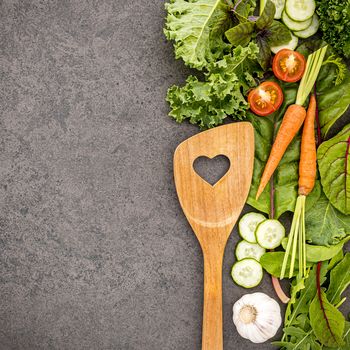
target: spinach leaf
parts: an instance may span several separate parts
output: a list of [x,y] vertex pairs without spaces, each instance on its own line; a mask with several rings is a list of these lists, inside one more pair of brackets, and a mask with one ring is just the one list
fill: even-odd
[[[318,76],[316,84],[318,109],[319,113],[319,121],[323,138],[325,138],[333,125],[348,109],[350,102],[350,73],[348,69],[344,70],[339,69],[339,64],[345,65],[344,61],[333,52],[332,48],[328,47],[324,63],[330,62],[322,66]],[[312,40],[300,45],[297,50],[302,53],[306,58],[309,54],[325,44],[325,42],[318,40]],[[339,84],[340,78],[342,78],[342,80]],[[334,64],[336,60],[337,64]]]
[[345,325],[345,321],[344,317],[340,311],[327,300],[327,297],[324,291],[320,289],[316,294],[310,306],[309,315],[310,313],[310,322],[315,335],[319,341],[323,344],[327,346],[333,347],[342,346],[345,344],[343,338],[344,329]]
[[350,284],[350,253],[347,253],[343,259],[335,268],[331,270],[330,277],[330,283],[327,292],[327,297],[331,303],[335,305],[339,303],[341,299],[341,295]]
[[170,0],[170,2],[165,4],[167,14],[164,32],[168,40],[174,40],[174,45],[176,58],[182,58],[187,65],[198,69],[202,69],[207,66],[210,62],[214,62],[225,54],[231,45],[226,44],[223,39],[223,33],[233,24],[230,14],[230,6],[223,0],[193,0],[189,1],[183,0]]
[[[281,251],[277,251],[279,252],[268,252],[262,255],[259,262],[266,271],[271,275],[279,278],[281,273],[281,270],[285,253]],[[296,262],[296,266],[294,270],[294,276],[298,274],[298,265]],[[287,266],[287,271],[289,271],[290,264],[289,260]],[[307,263],[308,268],[312,264],[308,263]]]
[[322,193],[318,200],[311,208],[307,208],[305,217],[306,227],[306,238],[308,242],[318,245],[325,245],[325,246],[337,244],[346,236],[350,234],[350,216],[344,215],[334,207],[332,205],[324,194]]
[[[316,262],[329,260],[336,256],[340,252],[342,252],[343,247],[346,242],[349,241],[350,237],[349,235],[337,244],[329,246],[316,245],[306,244],[306,258],[308,263],[316,263]],[[284,238],[281,243],[283,248],[286,249],[288,238]]]
[[322,143],[317,152],[317,157],[322,184],[324,192],[334,207],[344,214],[350,214],[350,134],[350,123],[343,128],[343,130],[334,137],[329,140]]
[[350,235],[337,244],[329,246],[323,246],[306,244],[306,257],[308,262],[313,262],[315,263],[319,261],[324,261],[329,260],[336,256],[339,252],[342,252],[343,247],[346,242],[350,239]]

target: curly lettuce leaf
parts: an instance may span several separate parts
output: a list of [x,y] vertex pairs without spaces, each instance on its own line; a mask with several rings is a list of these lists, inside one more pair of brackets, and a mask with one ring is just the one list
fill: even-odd
[[349,215],[350,213],[350,124],[348,124],[334,137],[329,140],[322,143],[317,152],[317,158],[323,190],[329,200],[334,207],[344,214]]
[[175,54],[176,58],[182,58],[186,64],[193,68],[202,69],[207,66],[210,62],[214,62],[218,59],[223,57],[224,53],[231,47],[223,41],[223,33],[231,26],[232,22],[230,15],[230,6],[223,0],[194,0],[190,1],[182,0],[170,0],[170,2],[165,4],[167,14],[164,32],[168,40],[174,40]]
[[203,129],[210,128],[223,123],[224,119],[230,116],[236,119],[243,119],[249,106],[243,95],[250,87],[255,85],[254,75],[261,73],[255,60],[258,52],[258,48],[254,43],[250,43],[246,48],[238,47],[229,55],[225,55],[223,59],[208,65],[208,73],[205,74],[205,81],[199,81],[198,77],[190,76],[187,80],[186,85],[182,87],[174,86],[168,89],[167,100],[170,104],[171,110],[169,114],[173,118],[180,123],[187,119],[193,124],[197,124]]
[[343,55],[348,58],[350,57],[350,34],[349,30],[350,20],[350,0],[317,0],[317,14],[319,15],[320,29],[323,33],[323,39],[329,43],[338,53]]

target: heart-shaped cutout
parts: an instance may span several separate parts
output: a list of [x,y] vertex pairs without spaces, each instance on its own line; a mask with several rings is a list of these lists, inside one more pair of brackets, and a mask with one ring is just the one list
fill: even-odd
[[230,160],[226,156],[222,155],[218,155],[213,158],[209,158],[205,156],[201,156],[195,159],[194,164],[193,162],[193,167],[196,173],[204,180],[208,183],[213,186],[226,174],[230,167]]

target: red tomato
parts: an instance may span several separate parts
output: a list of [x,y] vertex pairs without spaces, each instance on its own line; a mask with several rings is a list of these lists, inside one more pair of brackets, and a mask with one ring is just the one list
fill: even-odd
[[302,77],[305,71],[306,61],[304,56],[298,52],[287,49],[281,49],[274,57],[272,67],[274,73],[277,78],[283,81],[288,82],[295,82],[299,81]]
[[260,116],[266,116],[276,111],[281,105],[283,101],[283,94],[282,90],[278,84],[270,81],[267,81],[262,83],[256,88],[250,91],[248,95],[248,101],[250,105],[250,109],[256,114]]

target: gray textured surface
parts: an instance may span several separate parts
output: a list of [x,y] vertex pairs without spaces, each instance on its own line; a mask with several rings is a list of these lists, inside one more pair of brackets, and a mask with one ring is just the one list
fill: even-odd
[[[165,40],[162,34],[164,11],[161,1],[69,1],[65,0],[39,1],[8,0],[0,2],[0,68],[1,72],[0,177],[1,230],[0,241],[0,350],[68,349],[73,350],[200,349],[201,334],[202,264],[200,249],[178,205],[172,178],[172,154],[177,144],[197,131],[196,127],[176,124],[166,116],[168,109],[165,100],[166,89],[171,84],[184,81],[188,72],[181,63],[174,60],[172,47]],[[234,260],[233,249],[238,237],[236,233],[231,236],[227,249],[224,266],[224,332],[226,349],[271,349],[269,344],[255,346],[238,337],[231,320],[231,305],[244,291],[233,284],[228,273]],[[271,292],[269,280],[266,276],[259,290]]]

